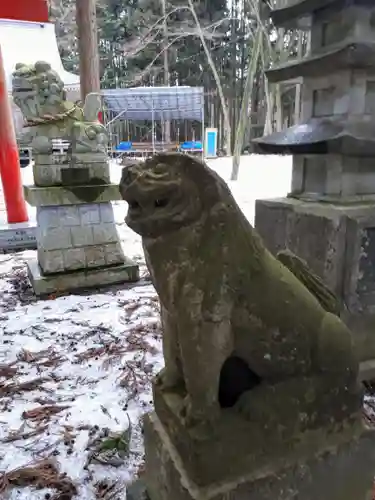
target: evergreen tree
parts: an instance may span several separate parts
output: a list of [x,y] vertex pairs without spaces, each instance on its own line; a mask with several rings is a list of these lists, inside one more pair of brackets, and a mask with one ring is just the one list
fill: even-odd
[[[170,60],[174,61],[173,68],[174,74],[180,85],[204,85],[207,89],[212,88],[212,76],[194,20],[191,13],[188,9],[183,9],[176,14],[171,16],[171,22],[169,22],[169,31],[179,33],[177,34],[190,33],[177,42],[172,47],[173,56]],[[227,41],[227,36],[228,24],[225,20],[228,16],[226,0],[200,0],[199,2],[195,2],[194,7],[201,26],[205,34],[205,38],[210,50],[216,67],[220,68],[223,62],[223,57],[225,57],[225,44]],[[182,0],[174,0],[171,9],[175,6],[186,6],[186,1]]]
[[[170,85],[180,85],[203,86],[207,94],[205,115],[208,119],[207,124],[219,126],[222,108],[222,104],[217,95],[217,87],[213,74],[202,46],[202,42],[187,0],[165,0],[166,18],[163,18],[163,0],[97,0],[97,15],[102,86],[106,88],[129,87],[140,85],[164,85],[164,56],[163,49],[167,44],[169,81]],[[245,12],[246,0],[233,0],[229,13],[227,0],[195,0],[194,7],[208,47],[223,88],[226,104],[230,111],[232,135],[234,130],[241,99],[241,94],[251,45],[248,40],[253,20]],[[56,22],[56,28],[62,60],[66,69],[70,71],[78,72],[78,58],[75,19],[75,0],[51,0],[51,13]]]
[[79,70],[79,59],[77,47],[77,30],[75,18],[75,0],[50,0],[50,19],[55,23],[55,27],[61,59],[66,70],[77,74]]
[[129,11],[134,8],[129,1],[126,7],[124,3],[117,0],[106,0],[97,4],[97,17],[99,41],[99,48],[101,75],[102,86],[106,88],[114,88],[123,86],[123,81],[125,76],[129,70],[127,61],[125,57],[123,47],[124,41],[133,35],[129,21]]

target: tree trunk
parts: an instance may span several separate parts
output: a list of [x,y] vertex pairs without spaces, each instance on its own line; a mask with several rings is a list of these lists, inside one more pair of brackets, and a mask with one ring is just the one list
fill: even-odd
[[232,0],[231,15],[231,42],[232,46],[231,51],[231,80],[229,83],[229,100],[230,106],[231,140],[231,149],[233,150],[235,142],[235,137],[234,132],[236,124],[237,113],[237,91],[236,86],[237,71],[236,73],[237,67],[236,59],[237,53],[237,44],[236,39],[237,35],[236,16],[237,2],[234,0]]
[[188,4],[198,31],[199,36],[209,65],[213,75],[219,96],[222,109],[225,133],[226,150],[226,154],[230,156],[231,154],[231,128],[228,109],[220,79],[212,57],[209,49],[206,42],[204,34],[202,29],[197,15],[192,0],[188,0]]
[[80,72],[80,76],[81,98],[83,103],[87,95],[92,92],[100,92],[99,54],[98,51],[98,39],[96,17],[96,0],[76,0],[76,19],[78,31],[79,62]]
[[[170,83],[169,67],[168,52],[168,32],[166,10],[166,0],[161,0],[162,6],[162,14],[164,18],[163,23],[163,45],[164,75],[164,85],[169,87]],[[171,140],[171,125],[170,120],[166,119],[163,124],[164,128],[164,139],[167,144],[170,144]]]
[[239,118],[237,126],[232,168],[231,180],[237,180],[239,169],[240,159],[248,117],[248,109],[256,74],[258,64],[259,54],[262,49],[263,33],[263,29],[259,26],[257,30],[253,44],[253,49],[251,53],[251,58],[246,79]]

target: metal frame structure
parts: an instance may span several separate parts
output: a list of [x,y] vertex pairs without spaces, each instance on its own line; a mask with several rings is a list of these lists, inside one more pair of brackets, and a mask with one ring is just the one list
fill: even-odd
[[[117,152],[119,154],[139,155],[143,156],[162,151],[170,150],[170,145],[163,140],[158,143],[155,138],[155,122],[163,123],[174,120],[183,121],[197,121],[201,123],[201,135],[202,149],[183,150],[186,152],[203,154],[204,128],[204,87],[174,86],[176,87],[141,87],[122,89],[103,89],[102,94],[104,105],[104,122],[109,132],[110,138],[113,134],[113,124],[119,120],[134,122],[151,121],[151,143],[147,144],[145,149],[140,143],[129,151]],[[179,149],[178,143],[174,148]],[[112,152],[117,151],[112,148]]]

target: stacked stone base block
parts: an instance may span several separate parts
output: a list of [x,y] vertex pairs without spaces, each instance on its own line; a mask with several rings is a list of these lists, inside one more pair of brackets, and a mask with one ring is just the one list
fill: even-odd
[[325,447],[312,456],[302,455],[299,460],[289,460],[286,450],[284,464],[275,466],[271,462],[266,467],[227,481],[219,482],[202,487],[193,482],[185,468],[183,461],[156,414],[147,415],[144,422],[144,430],[146,461],[145,481],[147,486],[147,493],[151,500],[289,500],[293,499],[304,500],[371,500],[373,479],[375,467],[375,432],[364,428],[350,436],[344,442],[335,435],[328,437]]
[[81,153],[69,157],[64,154],[57,154],[45,155],[39,154],[35,155],[34,161],[33,172],[35,185],[39,187],[43,187],[71,185],[82,185],[89,184],[93,179],[98,181],[95,183],[110,184],[110,175],[107,158],[103,153]]
[[115,223],[112,205],[108,203],[71,205],[56,207],[37,207],[38,239],[38,261],[43,274],[53,274],[61,272],[68,272],[122,264],[124,260],[124,254],[119,240]]
[[85,270],[80,270],[68,273],[60,273],[52,275],[43,274],[37,260],[32,260],[27,263],[28,275],[34,291],[37,296],[44,296],[56,293],[60,293],[82,289],[105,286],[121,283],[139,281],[139,275],[138,266],[134,264],[131,260],[125,258],[123,263],[115,266],[93,269],[89,271]]
[[278,251],[287,248],[306,261],[311,269],[320,276],[329,287],[336,293],[342,304],[342,318],[348,325],[353,333],[359,356],[362,361],[375,357],[375,337],[373,333],[375,326],[375,202],[368,201],[352,203],[328,203],[291,198],[285,198],[256,201],[255,226],[269,250],[276,255]]
[[138,266],[125,257],[118,237],[111,201],[119,198],[118,187],[109,183],[109,165],[102,156],[84,154],[68,158],[68,155],[39,155],[35,158],[34,175],[36,186],[25,186],[25,196],[29,203],[37,207],[37,262],[29,263],[29,276],[37,296],[82,288],[99,286],[138,280]]

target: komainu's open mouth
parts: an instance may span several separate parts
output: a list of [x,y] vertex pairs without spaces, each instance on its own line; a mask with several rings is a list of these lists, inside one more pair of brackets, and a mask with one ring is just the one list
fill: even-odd
[[160,198],[155,198],[154,201],[150,200],[145,203],[140,203],[136,200],[134,199],[128,200],[128,204],[129,208],[132,212],[138,212],[143,209],[142,208],[148,211],[155,209],[162,208],[164,208],[168,206],[170,200],[166,197],[161,198],[159,197]]

